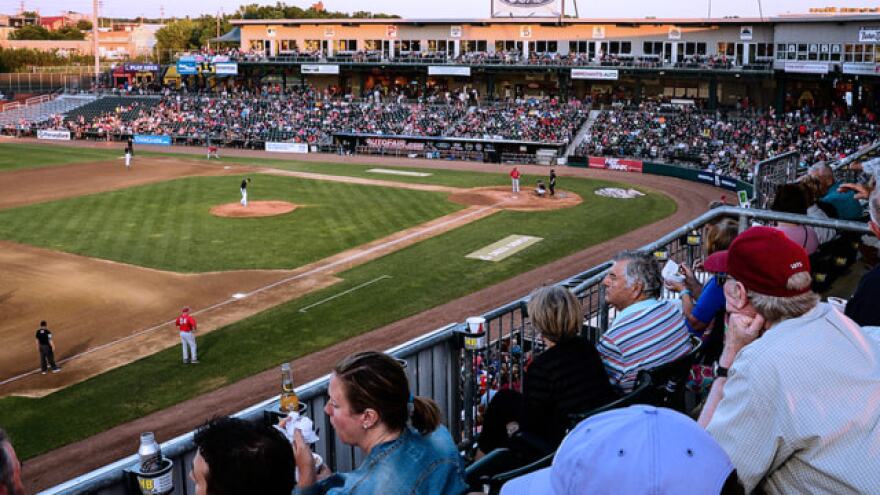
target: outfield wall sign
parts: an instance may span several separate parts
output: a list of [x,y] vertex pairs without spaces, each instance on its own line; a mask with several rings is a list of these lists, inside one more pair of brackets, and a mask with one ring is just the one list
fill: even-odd
[[880,75],[880,65],[871,63],[866,64],[864,63],[844,63],[842,66],[842,71],[844,74],[863,75],[876,76]]
[[170,136],[158,135],[151,135],[135,134],[133,140],[134,144],[154,145],[169,146],[172,144]]
[[269,142],[265,142],[265,151],[269,152],[286,153],[293,153],[304,154],[309,152],[307,143],[291,143]]
[[643,169],[643,162],[639,160],[633,160],[609,157],[597,157],[591,156],[588,160],[588,168],[625,171],[628,172],[641,173]]
[[711,172],[700,172],[697,176],[697,180],[714,186],[732,191],[738,191],[740,187],[735,178]]
[[469,77],[471,74],[471,68],[468,66],[428,66],[428,75],[435,75],[458,76]]
[[71,135],[70,131],[64,130],[38,130],[37,135],[37,139],[50,140],[71,140]]
[[611,69],[604,70],[602,69],[571,69],[571,79],[602,80],[618,80],[620,71]]
[[216,75],[238,75],[238,64],[233,62],[215,62],[214,65]]
[[829,71],[829,64],[820,62],[786,62],[784,69],[786,73],[822,74],[827,74]]
[[339,65],[313,64],[303,64],[301,67],[301,74],[308,74],[337,75],[340,73],[340,69]]
[[520,235],[511,235],[497,242],[471,253],[465,256],[468,258],[495,262],[500,261],[527,248],[528,247],[539,242],[544,239],[539,237]]

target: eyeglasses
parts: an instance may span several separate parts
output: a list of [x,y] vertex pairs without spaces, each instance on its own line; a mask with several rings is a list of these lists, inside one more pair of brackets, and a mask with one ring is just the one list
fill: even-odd
[[716,286],[721,287],[725,284],[729,277],[726,273],[717,273],[714,275]]

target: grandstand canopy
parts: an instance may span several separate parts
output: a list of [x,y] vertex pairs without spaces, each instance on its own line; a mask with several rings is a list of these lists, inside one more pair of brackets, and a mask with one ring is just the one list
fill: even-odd
[[230,31],[219,37],[212,38],[208,41],[215,43],[221,43],[225,42],[236,43],[241,43],[241,30],[239,27],[235,27]]

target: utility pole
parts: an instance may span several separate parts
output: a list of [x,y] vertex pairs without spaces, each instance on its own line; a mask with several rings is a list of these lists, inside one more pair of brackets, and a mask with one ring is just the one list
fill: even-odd
[[98,44],[98,0],[92,0],[93,6],[93,26],[92,28],[94,61],[95,89],[98,85],[100,80],[100,68]]

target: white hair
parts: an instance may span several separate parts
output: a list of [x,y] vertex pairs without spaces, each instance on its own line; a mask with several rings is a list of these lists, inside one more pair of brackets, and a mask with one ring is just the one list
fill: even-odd
[[880,226],[880,184],[875,184],[875,188],[871,195],[869,199],[869,210],[871,218],[876,225]]

